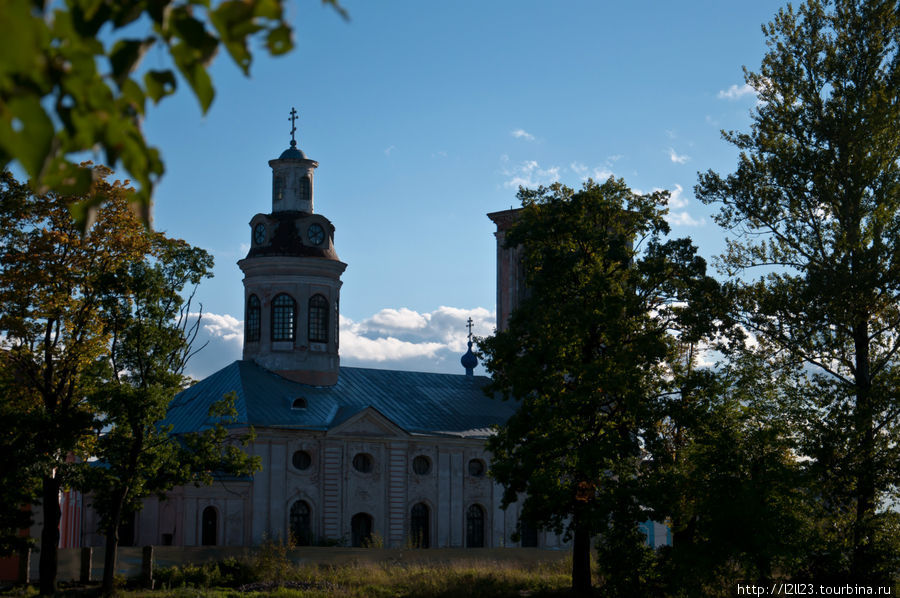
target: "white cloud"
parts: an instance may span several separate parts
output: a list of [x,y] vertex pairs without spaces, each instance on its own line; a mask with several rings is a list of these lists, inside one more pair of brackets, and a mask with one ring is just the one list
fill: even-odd
[[670,193],[670,196],[668,202],[669,207],[677,209],[687,207],[688,201],[686,198],[682,197],[683,189],[681,185],[675,183],[674,188]]
[[[242,343],[243,327],[243,321],[236,318],[228,314],[203,313],[201,320],[201,326],[209,335],[215,338],[221,338],[227,342],[233,342]],[[191,313],[190,317],[196,317],[198,313]]]
[[674,148],[669,147],[669,154],[670,160],[674,163],[680,164],[684,164],[691,159],[689,156],[681,154],[681,155],[677,154]]
[[[368,367],[375,366],[401,370],[464,373],[459,360],[467,348],[467,318],[473,318],[473,335],[487,336],[493,333],[495,326],[495,313],[485,308],[466,309],[442,306],[430,312],[420,312],[404,307],[383,309],[359,322],[340,316],[340,353],[343,365]],[[241,357],[243,338],[243,321],[229,314],[204,313],[194,348],[201,349],[190,361],[186,373],[196,379],[202,379]],[[196,318],[198,314],[192,312],[191,317]]]
[[669,212],[666,217],[668,223],[673,226],[701,226],[705,224],[705,219],[701,218],[700,220],[695,219],[687,211],[683,211],[679,212]]
[[466,309],[442,306],[433,311],[422,313],[406,308],[386,308],[358,323],[341,315],[341,362],[347,365],[388,365],[396,369],[414,369],[460,373],[459,359],[466,349],[467,334],[466,321],[470,317],[474,320],[473,333],[478,336],[485,336],[493,333],[495,325],[495,313],[485,308]]
[[[705,225],[705,218],[700,218],[699,220],[690,215],[689,211],[683,210],[689,205],[689,199],[683,196],[684,190],[680,184],[675,184],[673,190],[671,190],[668,201],[669,212],[665,217],[667,222],[673,226],[701,226]],[[655,187],[654,191],[661,191]],[[633,192],[639,193],[637,190]]]
[[[505,166],[501,173],[508,179],[502,185],[507,188],[517,188],[521,186],[529,188],[541,185],[548,185],[559,180],[559,175],[560,169],[557,165],[546,168],[542,168],[536,160],[528,160],[516,165],[510,166]],[[501,159],[503,162],[508,164],[508,160]]]
[[605,161],[604,164],[590,167],[580,162],[574,162],[569,165],[569,169],[579,177],[583,182],[590,178],[595,181],[604,182],[615,174],[611,171],[612,163],[621,158],[621,154],[608,157]]
[[354,361],[382,363],[386,361],[399,361],[417,357],[434,358],[437,351],[442,348],[442,344],[435,342],[415,343],[407,341],[402,341],[394,337],[380,337],[372,339],[359,334],[342,319],[340,351],[345,363]]
[[527,140],[528,141],[534,141],[535,139],[534,135],[531,134],[520,128],[514,130],[510,133],[514,138]]
[[399,309],[385,308],[374,315],[366,321],[382,330],[386,329],[413,330],[424,328],[427,324],[427,319],[419,313],[404,307]]
[[384,154],[389,156],[396,147],[395,145],[391,145],[384,149]]
[[754,88],[745,82],[741,87],[735,84],[731,85],[727,90],[720,90],[717,95],[718,99],[737,100],[748,94],[754,94],[755,92]]

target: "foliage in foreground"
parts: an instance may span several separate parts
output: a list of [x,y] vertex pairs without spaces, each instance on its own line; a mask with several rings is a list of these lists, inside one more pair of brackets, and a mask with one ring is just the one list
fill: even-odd
[[[152,187],[165,170],[158,149],[148,145],[141,128],[148,100],[156,103],[175,92],[180,76],[190,87],[204,113],[210,108],[215,92],[209,68],[220,48],[224,48],[243,73],[248,76],[252,58],[251,43],[257,41],[273,56],[285,54],[293,48],[292,29],[287,19],[284,0],[229,0],[213,3],[203,0],[68,0],[64,2],[36,2],[29,0],[11,0],[0,3],[0,170],[15,160],[25,169],[37,190],[84,194],[91,188],[92,170],[69,161],[72,155],[102,148],[106,162],[115,169],[120,162],[140,187],[136,196],[148,221]],[[141,58],[155,46],[171,61],[162,68],[140,69]],[[81,227],[86,226],[86,206],[102,203],[102,198],[88,194],[83,202],[70,206]],[[321,0],[345,16],[337,0]]]

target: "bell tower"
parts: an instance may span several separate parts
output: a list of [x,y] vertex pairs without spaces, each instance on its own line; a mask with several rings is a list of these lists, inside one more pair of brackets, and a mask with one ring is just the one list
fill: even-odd
[[268,161],[272,171],[272,211],[268,214],[256,214],[250,221],[251,247],[246,257],[237,263],[244,275],[245,305],[243,359],[256,361],[259,365],[300,383],[328,386],[337,383],[339,368],[339,294],[342,283],[340,277],[347,265],[338,259],[334,244],[334,227],[328,219],[313,211],[313,172],[319,165],[298,149],[295,137],[297,113],[292,107],[289,119],[292,125],[290,146],[278,158]]

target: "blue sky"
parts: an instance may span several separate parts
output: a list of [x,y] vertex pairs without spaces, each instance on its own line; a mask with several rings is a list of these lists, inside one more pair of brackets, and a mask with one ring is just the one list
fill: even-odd
[[[747,130],[756,98],[744,85],[742,67],[757,69],[766,47],[760,28],[783,4],[769,0],[686,2],[529,1],[383,2],[345,1],[349,22],[312,0],[287,5],[296,32],[296,49],[286,57],[270,58],[258,51],[248,79],[222,54],[212,68],[218,96],[205,117],[184,83],[177,94],[149,112],[144,132],[162,151],[168,170],[154,197],[154,226],[212,252],[216,259],[215,278],[202,284],[197,295],[206,313],[204,336],[211,341],[189,368],[201,378],[240,356],[242,305],[241,274],[235,262],[246,254],[250,238],[249,219],[256,213],[270,211],[271,160],[290,144],[288,113],[293,105],[299,110],[298,144],[319,165],[315,181],[315,209],[334,222],[338,255],[347,264],[342,292],[342,364],[462,373],[459,357],[465,348],[465,318],[473,316],[478,334],[491,333],[495,307],[495,243],[487,213],[516,205],[516,188],[559,181],[576,187],[586,178],[623,177],[634,190],[670,189],[673,234],[692,237],[709,260],[723,249],[723,235],[692,191],[699,170],[733,171],[737,151],[721,140],[720,129]],[[166,55],[160,51],[144,58],[146,67],[166,67]]]

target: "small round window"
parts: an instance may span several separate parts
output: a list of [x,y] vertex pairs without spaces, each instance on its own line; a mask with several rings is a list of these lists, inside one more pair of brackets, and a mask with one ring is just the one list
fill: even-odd
[[299,470],[305,470],[309,468],[311,464],[311,455],[307,451],[299,450],[293,453],[292,459],[292,463],[295,468]]
[[423,455],[419,455],[414,458],[412,463],[413,467],[413,471],[417,474],[422,475],[428,474],[431,470],[431,462],[429,458]]
[[292,405],[292,409],[306,409],[308,404],[306,399],[302,397],[298,397],[293,400]]
[[468,472],[470,476],[475,477],[484,477],[486,468],[483,461],[478,459],[471,459],[468,464]]
[[373,468],[373,459],[369,454],[359,453],[353,457],[353,466],[356,471],[363,473],[370,473]]

